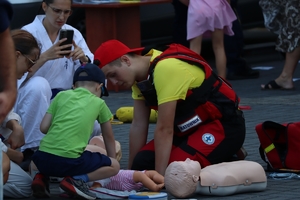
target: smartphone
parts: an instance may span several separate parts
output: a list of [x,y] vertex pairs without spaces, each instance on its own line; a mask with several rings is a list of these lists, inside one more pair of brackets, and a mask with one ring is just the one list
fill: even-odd
[[[60,46],[68,44],[72,44],[74,32],[74,30],[64,29],[63,28],[60,32],[59,39],[60,40],[64,38],[67,38],[67,40],[60,44]],[[73,48],[71,47],[67,48],[61,50],[70,50]],[[64,56],[68,56],[70,54],[63,54]]]

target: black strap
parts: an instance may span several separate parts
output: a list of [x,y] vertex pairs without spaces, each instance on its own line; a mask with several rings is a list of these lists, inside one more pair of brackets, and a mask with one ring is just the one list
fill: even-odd
[[[209,97],[212,93],[210,92],[214,91],[218,91],[217,89],[213,87],[214,83],[215,83],[216,79],[214,76],[211,76],[203,82],[202,85],[196,88],[192,89],[192,91],[193,93],[186,98],[185,101],[179,102],[180,106],[177,107],[176,113],[186,112],[188,110],[193,110],[201,104],[205,103],[209,98]],[[220,84],[219,82],[218,86],[222,83],[220,80]]]
[[[149,73],[150,75],[148,80],[152,82],[153,82],[153,75],[154,69],[156,65],[159,61],[168,57],[170,57],[182,60],[190,64],[191,64],[195,65],[202,69],[204,69],[203,65],[202,64],[201,65],[199,61],[204,62],[206,61],[201,60],[197,59],[199,58],[192,57],[189,55],[185,53],[181,52],[176,52],[172,53],[166,54],[163,53],[159,56],[158,56],[152,61],[150,66],[149,69]],[[213,73],[216,78],[217,76],[212,70],[212,75]]]
[[265,171],[272,172],[274,171],[274,169],[266,159],[264,150],[262,146],[260,144],[259,149],[259,153],[261,158],[267,165],[267,167]]
[[[264,121],[262,125],[262,129],[267,137],[268,137],[275,147],[275,148],[278,152],[279,153],[276,143],[276,142],[283,133],[286,138],[286,143],[287,141],[287,127],[281,124],[271,121]],[[275,171],[279,169],[274,169],[271,165],[266,159],[264,150],[262,146],[260,144],[259,151],[260,155],[263,161],[265,161],[267,164],[267,171]],[[280,154],[278,155],[281,161],[282,165],[282,166],[286,167],[285,164],[285,160],[287,152],[287,150],[282,157]],[[267,129],[275,130],[276,132],[276,133],[273,139],[269,134],[268,135]]]

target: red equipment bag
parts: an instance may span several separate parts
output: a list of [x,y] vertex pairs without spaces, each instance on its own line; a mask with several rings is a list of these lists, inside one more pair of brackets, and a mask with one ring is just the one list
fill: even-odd
[[260,143],[259,151],[262,159],[268,164],[267,171],[288,171],[298,173],[300,173],[300,122],[289,123],[285,124],[281,124],[271,121],[266,121],[258,125],[255,127]]

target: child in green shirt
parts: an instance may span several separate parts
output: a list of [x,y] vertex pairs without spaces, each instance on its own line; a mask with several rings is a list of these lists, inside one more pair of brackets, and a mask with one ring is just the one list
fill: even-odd
[[[116,154],[115,149],[115,141],[110,121],[113,116],[106,104],[100,97],[103,95],[108,95],[107,91],[104,85],[105,81],[105,77],[102,71],[95,64],[87,64],[78,68],[75,73],[73,78],[74,90],[61,91],[53,100],[41,123],[41,131],[46,134],[41,141],[39,149],[33,156],[33,161],[40,172],[35,177],[32,184],[33,193],[35,197],[46,197],[50,196],[47,184],[47,177],[51,176],[60,177],[65,177],[60,184],[61,189],[72,195],[79,196],[86,199],[94,199],[97,197],[88,190],[87,182],[107,178],[112,176],[118,173],[120,166],[118,162],[115,158]],[[107,152],[107,156],[96,152],[84,151],[87,145],[92,132],[95,120],[97,120],[100,124]]]

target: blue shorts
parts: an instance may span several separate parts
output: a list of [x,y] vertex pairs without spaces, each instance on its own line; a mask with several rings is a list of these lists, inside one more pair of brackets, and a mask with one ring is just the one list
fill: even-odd
[[33,155],[32,159],[34,163],[37,167],[40,172],[45,175],[48,176],[62,177],[79,175],[86,174],[94,171],[102,167],[107,166],[111,166],[111,160],[108,156],[101,154],[97,152],[84,151],[79,158],[67,158],[55,155],[37,150]]

